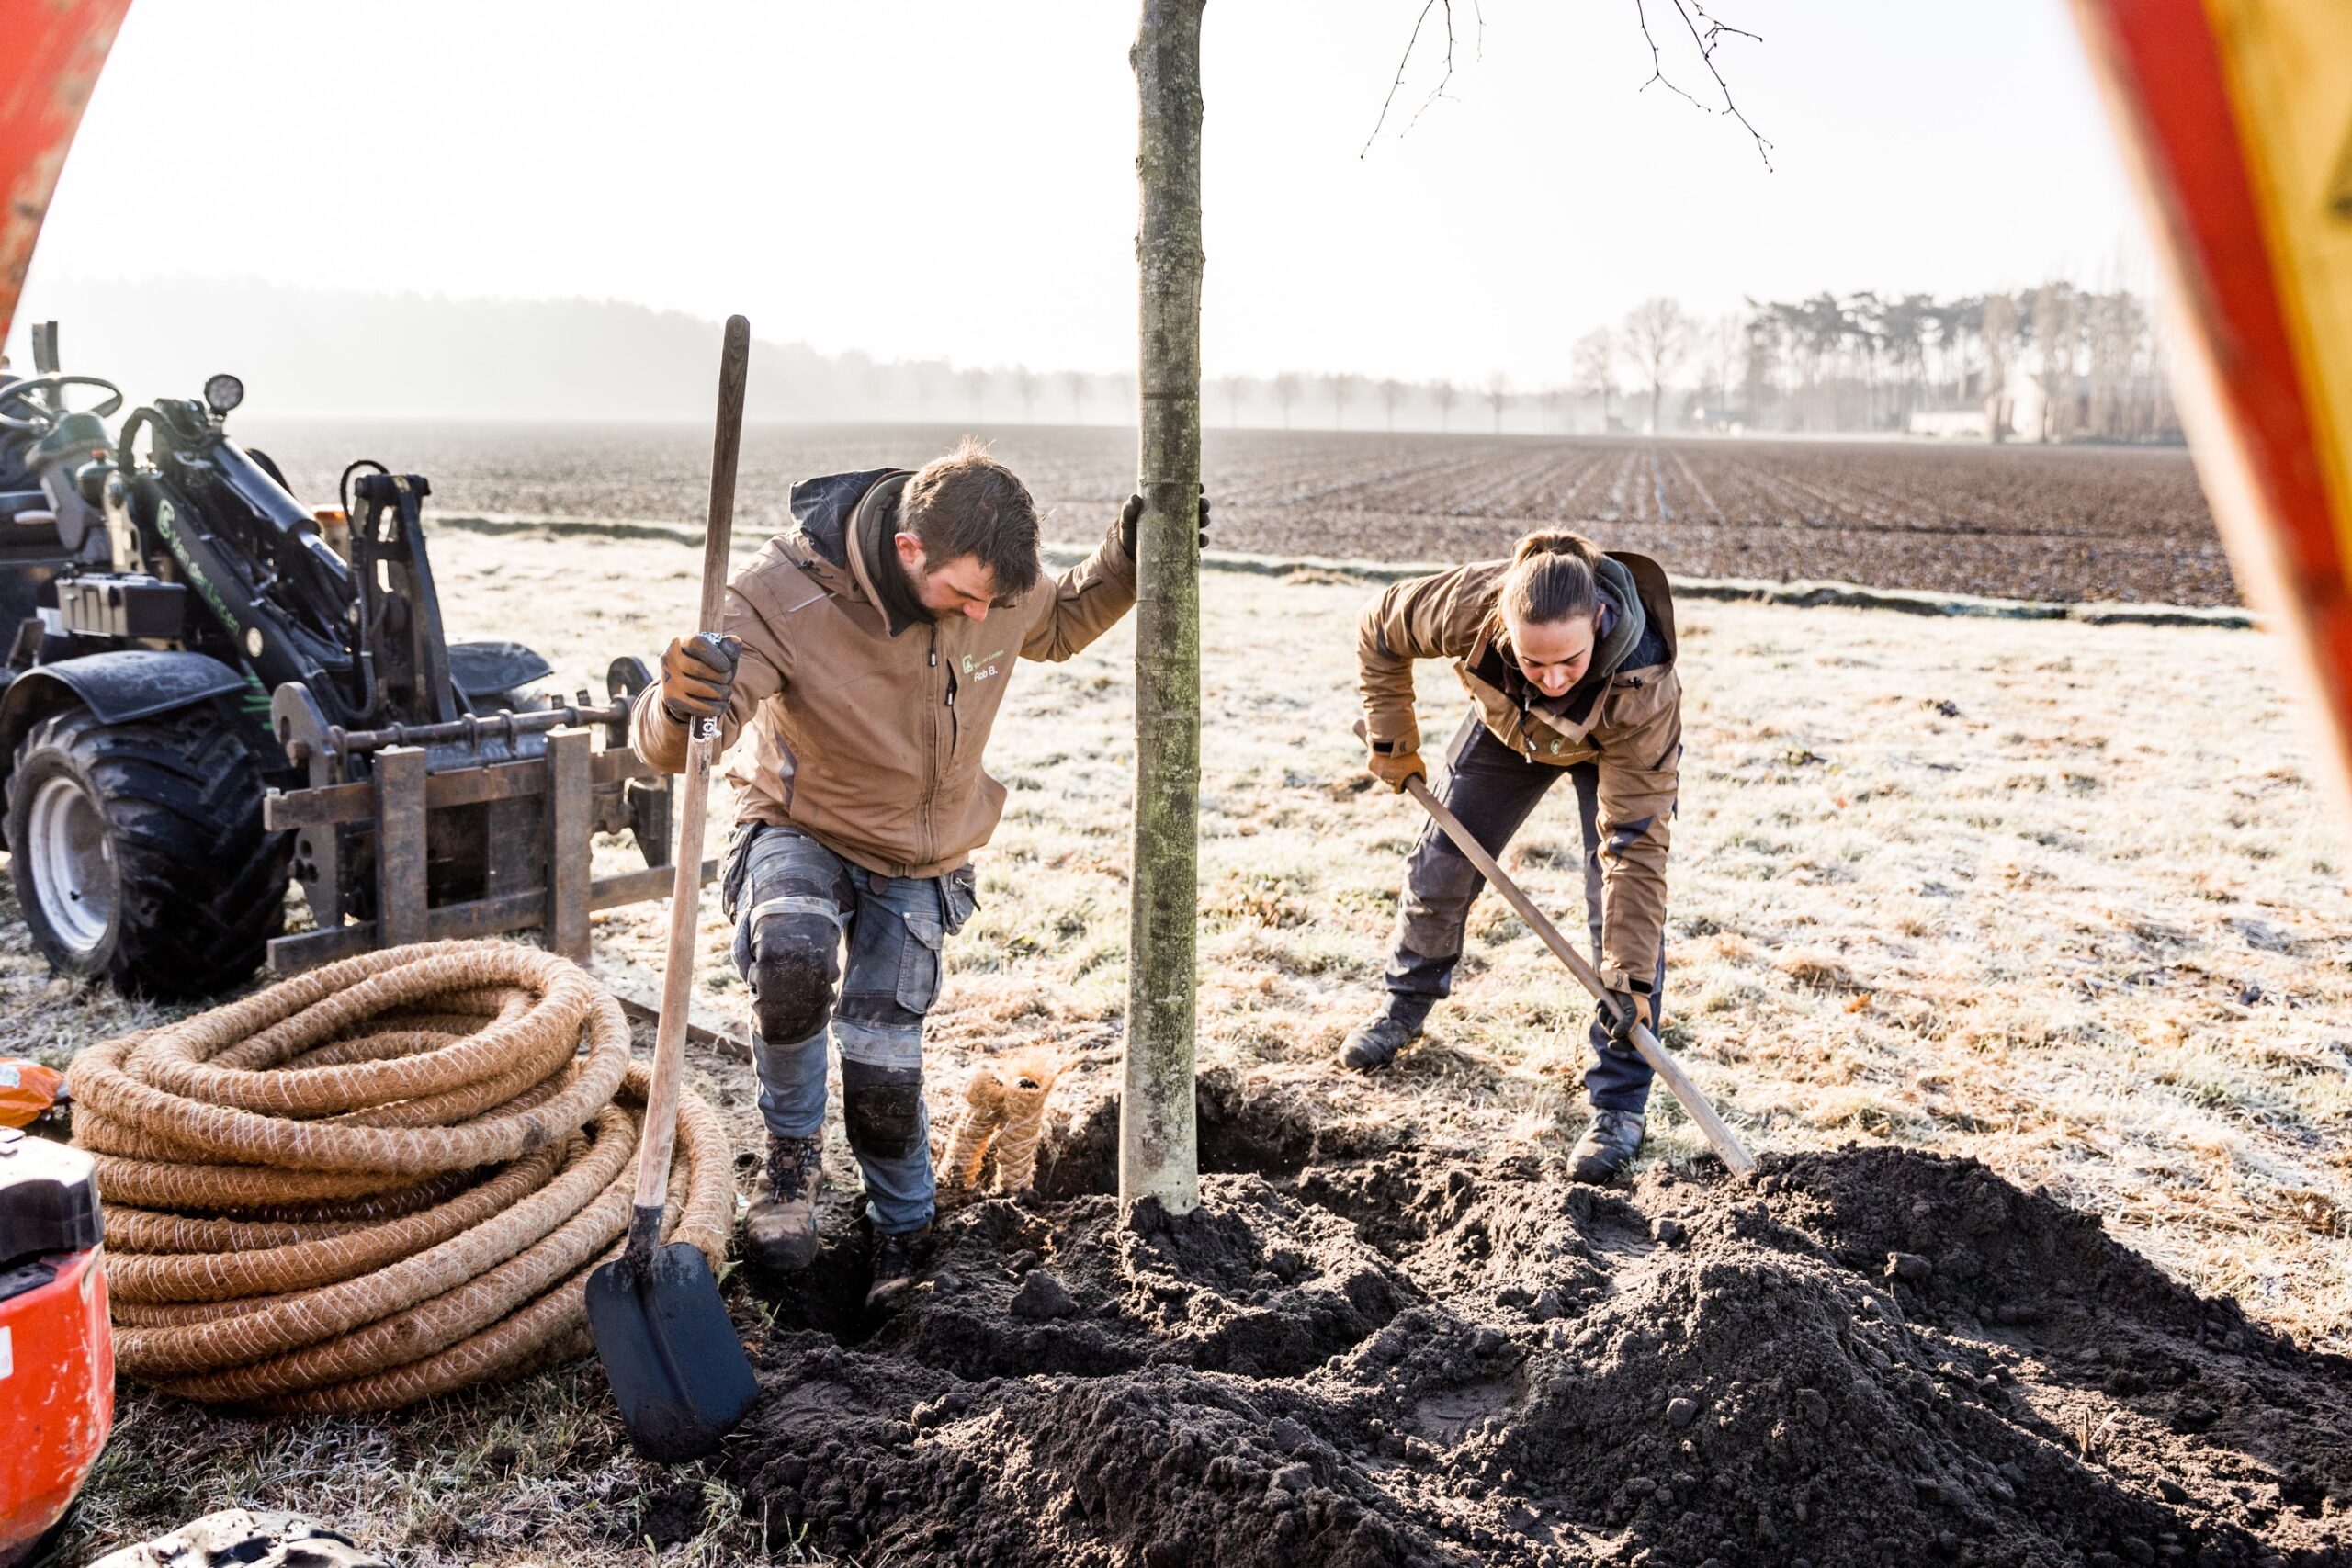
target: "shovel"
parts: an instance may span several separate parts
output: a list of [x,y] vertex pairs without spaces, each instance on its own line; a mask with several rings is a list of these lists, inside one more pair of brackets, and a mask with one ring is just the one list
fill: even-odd
[[[1622,1010],[1590,964],[1572,946],[1447,807],[1437,798],[1421,777],[1408,778],[1405,788],[1535,933],[1570,970],[1614,1022],[1622,1018]],[[1635,1021],[1631,1032],[1635,1049],[1698,1124],[1720,1159],[1737,1177],[1748,1177],[1756,1168],[1756,1160],[1680,1066],[1649,1029]]]
[[[691,1244],[661,1242],[693,975],[703,830],[717,722],[701,719],[689,737],[672,903],[667,964],[636,1179],[633,1213],[623,1256],[592,1272],[584,1292],[592,1337],[628,1432],[640,1453],[657,1462],[674,1463],[708,1454],[756,1401],[759,1388],[704,1255]],[[698,629],[718,633],[727,576],[749,349],[748,321],[735,315],[725,328]]]

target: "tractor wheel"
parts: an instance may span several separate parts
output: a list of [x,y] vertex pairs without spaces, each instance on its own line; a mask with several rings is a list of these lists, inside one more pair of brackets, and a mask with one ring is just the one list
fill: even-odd
[[108,726],[85,710],[71,709],[37,723],[18,750],[6,792],[11,877],[20,910],[41,953],[60,973],[110,982],[118,990],[164,999],[190,999],[212,996],[248,978],[263,960],[266,941],[282,931],[291,836],[262,830],[262,778],[253,743],[233,721],[201,708]]

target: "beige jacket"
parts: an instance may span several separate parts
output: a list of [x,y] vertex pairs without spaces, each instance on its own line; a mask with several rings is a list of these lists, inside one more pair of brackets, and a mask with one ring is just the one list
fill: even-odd
[[1558,765],[1595,763],[1603,884],[1601,973],[1610,986],[1623,989],[1629,976],[1648,976],[1662,936],[1671,819],[1677,806],[1681,733],[1672,600],[1664,570],[1645,557],[1611,552],[1611,558],[1629,574],[1652,631],[1589,703],[1549,704],[1522,679],[1507,647],[1496,647],[1486,628],[1507,561],[1483,562],[1393,584],[1365,607],[1359,623],[1360,684],[1370,739],[1388,751],[1416,750],[1419,738],[1414,713],[1413,663],[1422,659],[1450,659],[1488,730],[1532,761]]
[[[865,564],[870,531],[894,525],[905,471],[884,471],[842,516],[808,515],[795,499],[801,525],[774,538],[727,588],[723,626],[743,647],[720,745],[748,730],[750,744],[726,771],[738,788],[738,818],[796,826],[856,865],[894,877],[932,877],[955,869],[990,837],[1001,815],[1006,790],[982,769],[982,754],[1016,659],[1062,660],[1083,649],[1135,604],[1135,568],[1113,528],[1089,559],[977,622],[965,618],[905,625],[894,637]],[[686,733],[661,706],[658,684],[642,694],[632,712],[632,747],[646,763],[669,773],[684,770]]]

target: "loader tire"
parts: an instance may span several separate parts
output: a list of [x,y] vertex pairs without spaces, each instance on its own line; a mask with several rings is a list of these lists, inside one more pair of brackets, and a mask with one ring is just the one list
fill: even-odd
[[49,716],[35,726],[18,750],[6,791],[10,875],[20,912],[43,956],[62,974],[107,982],[122,992],[170,1001],[209,998],[247,979],[261,964],[268,940],[282,932],[291,852],[290,835],[262,829],[263,784],[254,739],[233,718],[202,707],[110,726],[78,707]]

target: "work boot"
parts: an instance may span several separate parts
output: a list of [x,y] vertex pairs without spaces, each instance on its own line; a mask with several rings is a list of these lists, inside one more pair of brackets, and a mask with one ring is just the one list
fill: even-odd
[[769,1135],[765,1188],[751,1203],[745,1221],[745,1251],[748,1260],[762,1269],[779,1273],[805,1269],[816,1258],[819,1247],[815,1208],[822,1179],[822,1135],[797,1138]]
[[912,1232],[877,1234],[870,1289],[865,1301],[868,1310],[891,1306],[910,1288],[919,1267],[929,1247],[933,1228],[927,1224]]
[[1386,1066],[1408,1044],[1419,1037],[1420,1029],[1408,1026],[1385,1011],[1355,1028],[1346,1038],[1338,1058],[1341,1066],[1361,1072]]
[[1596,1184],[1610,1181],[1624,1168],[1639,1149],[1645,1132],[1645,1116],[1639,1111],[1597,1109],[1589,1124],[1571,1152],[1570,1176],[1575,1181]]

